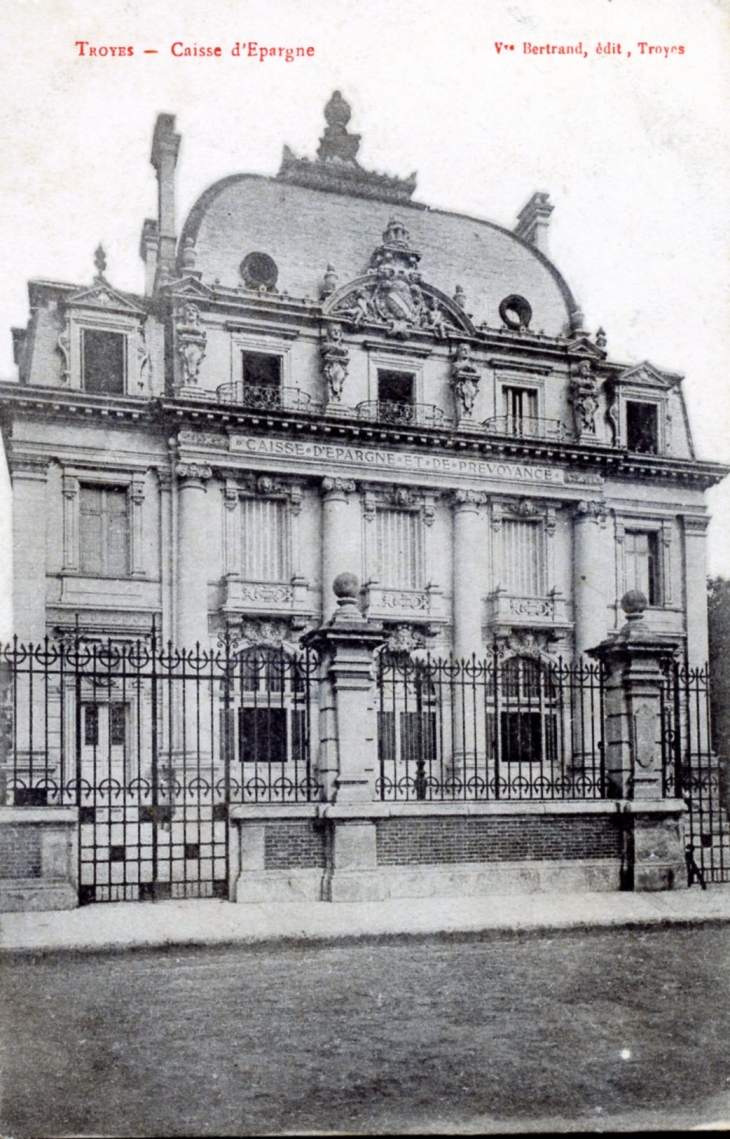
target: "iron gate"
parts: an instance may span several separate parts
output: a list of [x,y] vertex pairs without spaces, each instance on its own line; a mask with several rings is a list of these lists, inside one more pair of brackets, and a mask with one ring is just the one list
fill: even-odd
[[77,806],[79,810],[79,902],[229,896],[229,807],[235,803],[308,801],[320,791],[311,769],[311,739],[316,687],[313,681],[317,661],[311,652],[301,654],[268,647],[238,648],[229,637],[215,650],[184,651],[160,646],[154,633],[135,642],[89,642],[78,636],[37,646],[12,645],[3,653],[2,678],[3,719],[0,760],[5,802],[19,806]]
[[665,794],[682,796],[687,804],[686,854],[689,884],[730,882],[730,792],[726,770],[711,746],[709,700],[710,678],[709,667],[695,668],[673,662],[668,671],[664,703],[665,733]]

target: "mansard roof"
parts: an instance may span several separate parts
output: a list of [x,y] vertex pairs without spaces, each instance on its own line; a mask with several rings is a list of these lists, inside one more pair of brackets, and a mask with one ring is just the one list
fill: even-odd
[[[242,283],[241,263],[249,253],[265,253],[276,263],[278,291],[320,300],[325,273],[334,274],[339,289],[364,275],[385,232],[394,221],[407,229],[412,246],[420,252],[418,269],[423,282],[446,296],[464,296],[463,309],[475,326],[503,327],[499,304],[511,296],[525,297],[532,310],[531,329],[552,336],[564,336],[577,327],[578,306],[564,278],[533,241],[520,237],[521,222],[516,233],[486,220],[430,208],[411,199],[416,185],[415,173],[404,179],[367,171],[356,161],[360,138],[346,130],[351,111],[337,91],[325,109],[327,124],[316,159],[299,159],[285,146],[282,165],[276,178],[244,173],[226,177],[208,188],[194,205],[184,226],[178,247],[180,259],[194,244],[195,268],[203,283],[234,287]],[[544,194],[535,196],[544,200],[532,221],[544,220],[552,210]]]

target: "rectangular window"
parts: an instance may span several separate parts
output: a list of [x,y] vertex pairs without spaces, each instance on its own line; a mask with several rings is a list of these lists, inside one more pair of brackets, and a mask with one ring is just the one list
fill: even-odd
[[412,405],[414,401],[415,375],[411,373],[378,369],[378,402],[400,403]]
[[537,522],[508,519],[502,519],[502,561],[500,581],[509,594],[522,597],[541,597],[545,595],[545,572],[544,533],[542,524]]
[[289,547],[289,521],[288,504],[282,500],[245,498],[241,502],[242,564],[242,577],[247,581],[284,582],[291,578]]
[[531,431],[535,428],[538,411],[537,392],[532,389],[508,386],[503,388],[503,401],[504,413],[507,423],[507,432],[513,434],[521,434],[526,431]]
[[124,747],[126,739],[126,709],[124,704],[120,703],[112,703],[110,706],[110,745],[113,747]]
[[126,334],[101,330],[81,329],[82,384],[85,391],[103,394],[123,394],[125,389],[126,355]]
[[88,747],[97,747],[99,744],[99,706],[95,704],[86,704],[84,707],[84,745]]
[[505,711],[500,713],[501,747],[501,758],[503,762],[514,763],[554,763],[558,753],[557,718],[554,713],[541,713],[537,711]]
[[639,591],[644,594],[650,606],[661,606],[661,583],[659,549],[659,533],[652,531],[634,531],[626,530],[624,539],[625,547],[626,589]]
[[129,574],[129,539],[128,496],[125,489],[82,486],[79,493],[80,525],[79,529],[80,543],[80,568],[82,573],[92,576],[123,577]]
[[281,357],[276,355],[257,352],[243,351],[242,356],[242,375],[243,383],[248,386],[272,388],[276,389],[281,387]]
[[284,763],[287,759],[287,710],[283,708],[239,708],[238,713],[239,735],[239,760],[243,763]]
[[86,747],[124,747],[126,742],[126,705],[117,701],[110,704],[103,704],[91,703],[83,705],[83,742]]
[[383,588],[394,589],[423,589],[423,554],[422,520],[420,512],[384,509],[376,511],[376,579]]
[[652,454],[658,453],[658,409],[655,404],[627,401],[626,411],[627,447],[630,451]]

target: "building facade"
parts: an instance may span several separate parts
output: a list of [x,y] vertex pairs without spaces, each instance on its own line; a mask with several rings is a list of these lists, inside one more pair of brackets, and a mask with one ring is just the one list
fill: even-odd
[[[232,638],[239,649],[295,654],[302,637],[328,623],[337,607],[332,581],[344,572],[358,578],[357,605],[392,653],[480,659],[489,651],[515,661],[514,684],[528,686],[527,663],[581,665],[588,652],[624,627],[623,596],[642,592],[654,642],[699,667],[708,657],[705,588],[706,491],[726,470],[696,458],[679,375],[611,359],[604,330],[588,333],[577,301],[546,252],[552,206],[546,193],[534,193],[511,230],[414,202],[415,181],[371,173],[359,164],[348,104],[336,92],[325,109],[326,126],[314,160],[296,158],[286,147],[278,176],[235,175],[214,184],[196,201],[179,234],[175,226],[175,169],[180,141],[172,115],[157,117],[151,157],[159,183],[158,214],[141,227],[146,290],[135,296],[112,287],[101,248],[90,285],[31,281],[29,326],[13,331],[19,379],[1,386],[2,426],[13,486],[15,630],[20,641],[132,642],[155,628],[161,643],[203,653]],[[94,702],[85,747],[123,747],[129,714],[109,696]],[[294,720],[273,745],[281,762],[293,759]],[[216,762],[211,740],[202,746],[208,768]],[[399,756],[412,745],[392,743]]]

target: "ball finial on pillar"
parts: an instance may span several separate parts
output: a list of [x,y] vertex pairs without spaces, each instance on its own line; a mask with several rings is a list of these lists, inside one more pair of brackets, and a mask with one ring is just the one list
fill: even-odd
[[337,600],[338,609],[335,616],[335,620],[358,620],[362,618],[358,605],[358,601],[360,590],[359,581],[356,575],[348,572],[342,572],[335,577],[332,587]]

